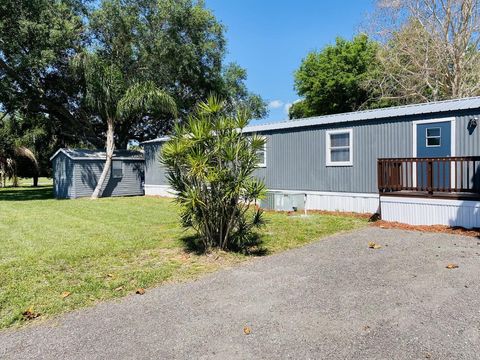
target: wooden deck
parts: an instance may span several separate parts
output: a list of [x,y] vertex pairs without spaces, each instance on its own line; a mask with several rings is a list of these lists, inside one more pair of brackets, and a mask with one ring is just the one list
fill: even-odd
[[378,159],[378,188],[380,196],[393,196],[464,200],[480,200],[480,156],[462,157],[422,158],[386,158]]

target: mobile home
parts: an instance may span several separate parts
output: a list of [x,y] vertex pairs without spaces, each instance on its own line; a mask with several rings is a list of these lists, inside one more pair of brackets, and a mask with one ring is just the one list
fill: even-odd
[[[440,224],[469,227],[480,227],[480,217],[478,213],[480,205],[480,136],[477,128],[480,117],[480,97],[470,98],[347,113],[250,126],[244,132],[263,134],[267,139],[267,144],[255,175],[263,178],[269,191],[264,207],[282,210],[312,209],[365,213],[380,213],[383,219],[412,224]],[[161,138],[144,142],[145,155],[145,195],[171,195],[165,176],[165,172],[158,160],[161,145],[169,138]]]

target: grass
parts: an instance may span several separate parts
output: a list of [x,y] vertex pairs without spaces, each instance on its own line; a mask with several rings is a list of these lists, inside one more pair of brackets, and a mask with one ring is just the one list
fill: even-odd
[[[33,184],[33,179],[31,178],[19,178],[18,181],[19,186],[22,187],[32,186]],[[41,177],[38,180],[38,184],[43,186],[48,185],[52,185],[53,181],[51,178]],[[7,185],[8,187],[12,186],[12,181],[7,179],[6,183],[6,187]]]
[[[181,228],[178,219],[176,206],[169,199],[145,197],[108,198],[92,201],[87,199],[73,200],[56,200],[51,198],[52,189],[49,185],[37,188],[0,188],[0,329],[24,324],[26,320],[22,314],[28,309],[40,314],[41,319],[72,310],[92,305],[103,300],[121,297],[134,292],[138,287],[147,288],[169,281],[183,281],[245,260],[250,257],[242,254],[218,252],[212,255],[200,255],[188,250],[185,239],[192,235]],[[300,246],[336,232],[354,229],[366,225],[366,219],[347,216],[314,214],[308,217],[292,216],[281,213],[267,212],[266,217],[268,224],[260,233],[264,251],[269,254]],[[70,292],[68,297],[62,298],[62,292]]]

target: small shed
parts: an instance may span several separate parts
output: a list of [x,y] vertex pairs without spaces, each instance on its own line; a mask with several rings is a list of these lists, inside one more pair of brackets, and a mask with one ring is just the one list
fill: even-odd
[[[80,149],[60,149],[49,159],[52,161],[54,185],[54,196],[61,199],[87,197],[91,196],[96,186],[102,172],[105,163],[106,155],[105,151],[88,150]],[[112,164],[101,193],[101,197],[120,196],[144,195],[144,157],[142,152],[125,150],[119,150],[114,152]]]

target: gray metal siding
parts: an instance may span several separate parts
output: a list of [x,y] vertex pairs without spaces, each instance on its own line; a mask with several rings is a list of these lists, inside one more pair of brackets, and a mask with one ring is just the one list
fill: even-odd
[[144,146],[145,170],[145,184],[150,185],[169,185],[165,175],[166,171],[165,167],[161,165],[160,160],[160,152],[162,143],[145,143]]
[[[144,169],[143,161],[133,160],[122,160],[123,166],[123,177],[118,179],[111,178],[111,168],[107,175],[107,180],[102,191],[102,197],[115,196],[142,195],[144,194],[142,186],[142,176]],[[102,160],[92,160],[90,161],[74,161],[74,177],[73,175],[74,191],[71,197],[78,198],[91,196],[100,177],[105,162]]]
[[[267,166],[256,170],[255,175],[264,179],[268,189],[281,190],[299,190],[333,192],[377,193],[377,159],[384,157],[413,157],[413,121],[439,119],[446,117],[456,117],[456,156],[480,155],[480,135],[478,127],[472,131],[467,130],[468,121],[474,116],[480,117],[480,110],[476,110],[466,110],[436,114],[429,114],[389,119],[312,126],[290,129],[279,129],[262,132],[267,138]],[[349,129],[353,130],[353,166],[326,167],[326,130]],[[146,174],[146,185],[166,185],[165,172],[158,162],[158,155],[161,143],[145,144]]]
[[[256,175],[264,179],[268,189],[287,190],[301,190],[337,192],[377,193],[377,159],[383,157],[413,157],[413,121],[455,116],[450,112],[445,114],[428,115],[367,122],[356,122],[334,126],[313,126],[300,129],[278,130],[265,133],[268,141],[267,148],[267,167],[256,170]],[[353,166],[337,167],[326,167],[326,130],[349,129],[353,130]],[[480,155],[480,135],[478,129],[470,133],[467,127],[468,121],[480,111],[463,111],[456,118],[456,152],[457,156],[468,155]]]
[[473,129],[469,129],[468,124],[471,118],[475,115],[479,120],[479,124],[480,126],[480,112],[474,113],[472,112],[467,115],[457,116],[456,119],[456,156],[467,156],[480,155],[480,136],[479,125]]
[[61,153],[53,159],[53,192],[55,197],[60,199],[64,199],[72,197],[73,191],[73,161],[66,156],[62,153]]
[[[276,132],[267,135],[267,167],[256,170],[256,175],[264,179],[268,189],[289,190],[304,190],[317,191],[377,193],[376,182],[376,158],[381,157],[404,157],[411,156],[412,145],[411,140],[412,135],[410,122],[393,122],[389,121],[366,125],[357,123],[347,127],[311,127],[301,130]],[[326,130],[352,128],[353,146],[353,166],[331,167],[326,167]]]

